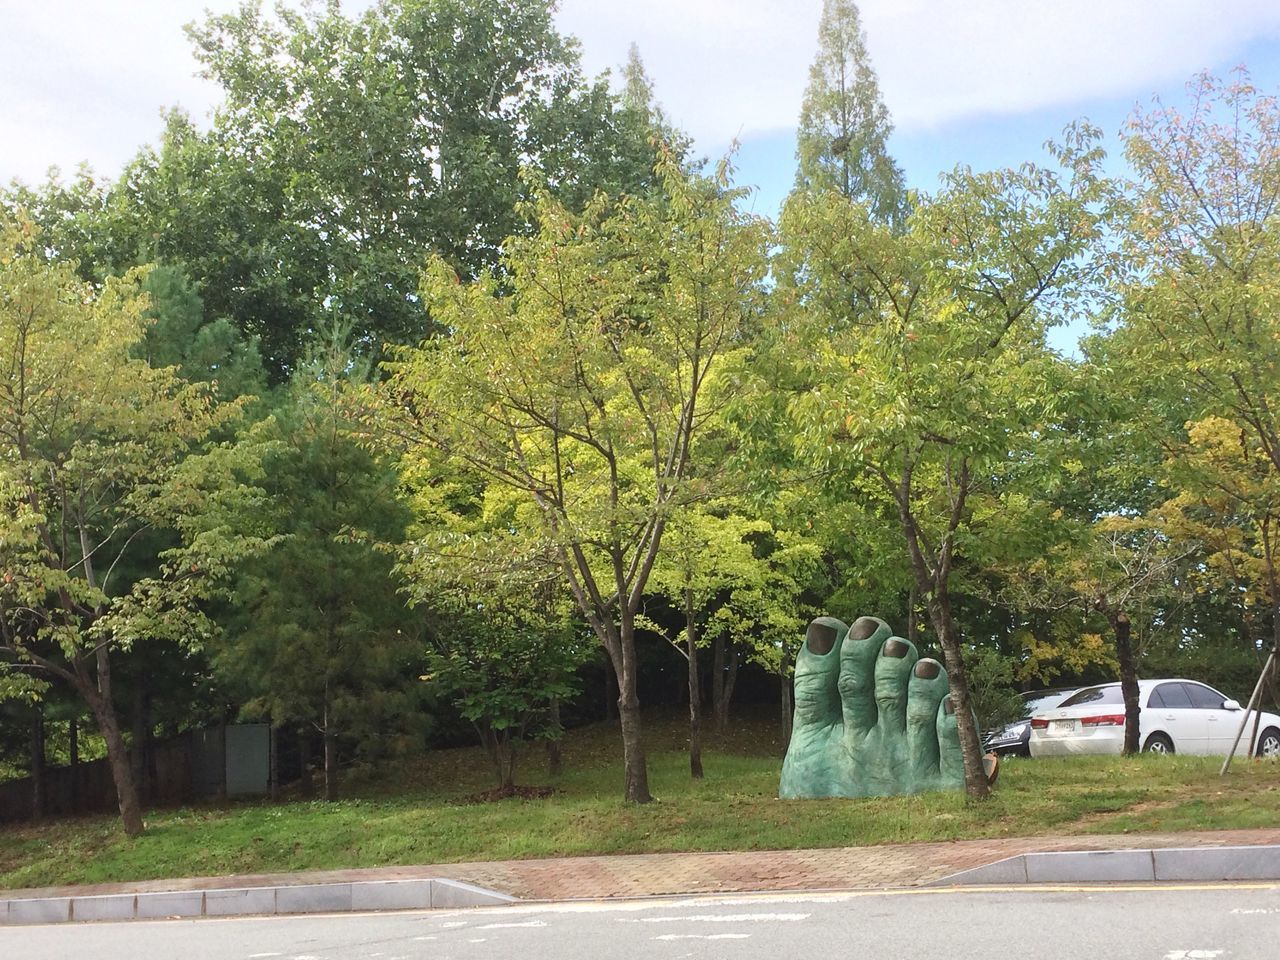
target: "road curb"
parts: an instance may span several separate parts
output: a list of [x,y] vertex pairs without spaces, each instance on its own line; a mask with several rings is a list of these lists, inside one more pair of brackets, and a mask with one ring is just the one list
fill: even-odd
[[1173,848],[1025,853],[951,875],[927,884],[932,887],[949,886],[1061,883],[1100,883],[1186,881],[1217,882],[1255,880],[1280,880],[1280,845]]
[[517,902],[517,898],[459,881],[441,878],[220,888],[204,890],[32,898],[0,898],[0,925],[11,925],[174,918],[287,915],[395,910],[449,909],[499,905]]

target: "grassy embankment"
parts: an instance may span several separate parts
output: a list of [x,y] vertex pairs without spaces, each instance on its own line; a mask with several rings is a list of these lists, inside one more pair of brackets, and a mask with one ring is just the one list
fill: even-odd
[[[1227,778],[1218,779],[1219,758],[1172,757],[1104,758],[1006,762],[993,798],[979,805],[950,794],[849,801],[780,802],[775,796],[781,751],[775,726],[762,722],[739,723],[732,737],[714,740],[705,754],[706,780],[690,780],[678,720],[652,718],[647,739],[654,804],[631,808],[620,803],[621,771],[616,731],[602,725],[571,732],[565,742],[565,773],[553,783],[558,792],[546,799],[469,803],[465,798],[491,785],[479,750],[436,751],[373,780],[344,783],[346,798],[338,802],[243,803],[150,811],[144,837],[125,841],[113,816],[0,827],[0,888],[183,876],[606,853],[818,847],[1024,835],[1259,827],[1280,824],[1280,763],[1236,762]],[[521,783],[548,783],[536,749],[526,758]]]

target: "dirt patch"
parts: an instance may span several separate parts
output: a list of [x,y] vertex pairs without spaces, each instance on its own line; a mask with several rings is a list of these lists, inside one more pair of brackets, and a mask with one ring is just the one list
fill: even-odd
[[1127,815],[1137,815],[1176,807],[1183,799],[1162,799],[1160,800],[1143,801],[1109,810],[1102,810],[1087,814],[1069,824],[1063,824],[1072,834],[1092,832],[1089,828],[1095,825]]
[[506,787],[492,789],[468,795],[462,798],[463,803],[489,803],[514,798],[526,800],[548,798],[557,792],[555,788],[547,786],[527,786],[515,785]]

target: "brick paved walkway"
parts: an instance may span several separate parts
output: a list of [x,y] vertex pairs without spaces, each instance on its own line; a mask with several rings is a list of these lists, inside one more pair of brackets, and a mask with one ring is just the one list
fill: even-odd
[[715,853],[685,853],[543,859],[308,872],[304,873],[196,878],[2,892],[0,896],[44,896],[97,894],[430,877],[458,879],[526,899],[610,898],[675,894],[842,889],[871,889],[918,886],[973,867],[1028,852],[1175,847],[1280,844],[1279,828],[1206,832],[1015,838],[846,848]]

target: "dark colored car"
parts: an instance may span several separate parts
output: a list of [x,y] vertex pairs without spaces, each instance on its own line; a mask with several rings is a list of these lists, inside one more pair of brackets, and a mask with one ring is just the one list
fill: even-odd
[[1024,704],[1022,719],[990,733],[983,742],[988,751],[1001,755],[1030,756],[1029,743],[1031,729],[1030,720],[1033,714],[1055,707],[1076,692],[1080,688],[1052,688],[1043,690],[1029,691],[1021,694]]

